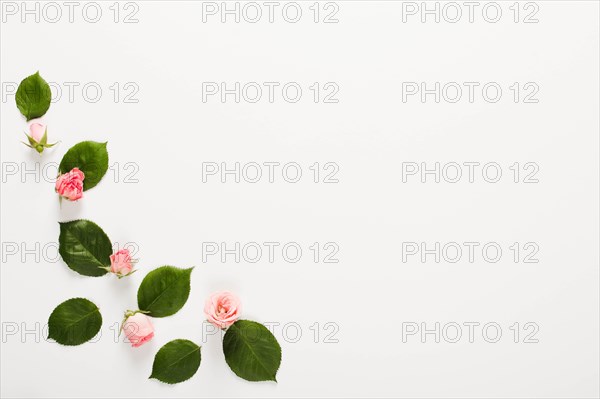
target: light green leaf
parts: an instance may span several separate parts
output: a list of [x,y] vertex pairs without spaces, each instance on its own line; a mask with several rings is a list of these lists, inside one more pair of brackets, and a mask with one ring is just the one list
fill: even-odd
[[59,251],[62,258],[71,269],[83,275],[95,277],[105,275],[108,271],[102,268],[110,266],[110,256],[112,253],[112,245],[109,238],[99,226],[88,220],[77,220],[68,222],[60,222]]
[[184,306],[188,298],[190,290],[190,281],[193,268],[185,269],[181,269],[170,266],[162,266],[148,273],[139,287],[137,296],[139,309],[148,312],[149,316],[156,317],[166,317],[174,314]]
[[281,348],[273,334],[263,325],[253,321],[243,320],[239,320],[228,328],[223,341],[223,350],[226,361],[232,371],[239,377],[249,381],[276,381],[276,374],[279,368],[281,361]]
[[72,298],[62,303],[56,307],[50,316],[48,321],[49,329],[49,333],[48,338],[53,339],[60,344],[72,346],[83,344],[96,336],[100,329],[102,324],[102,317],[97,306],[92,302],[83,298]]
[[28,121],[42,116],[46,113],[50,106],[51,102],[51,91],[47,82],[36,71],[36,73],[24,79],[20,84],[17,90],[15,98],[17,106],[20,111]]
[[200,365],[201,359],[201,348],[191,341],[182,339],[177,339],[165,344],[157,353],[154,360],[151,376],[148,378],[155,378],[165,383],[172,384],[180,383],[192,377],[197,371]]
[[90,141],[85,141],[77,144],[69,149],[63,158],[59,166],[59,172],[62,174],[66,173],[77,167],[84,173],[85,177],[83,183],[83,187],[84,191],[95,187],[100,181],[105,174],[108,168],[108,160],[107,143],[102,143]]

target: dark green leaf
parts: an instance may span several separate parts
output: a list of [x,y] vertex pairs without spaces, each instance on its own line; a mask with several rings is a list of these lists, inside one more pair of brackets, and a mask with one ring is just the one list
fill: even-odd
[[66,173],[77,167],[83,172],[85,176],[83,184],[84,191],[95,187],[100,181],[105,174],[108,168],[108,160],[107,143],[101,143],[90,141],[85,141],[77,144],[69,149],[63,158],[59,166],[59,172],[62,174]]
[[185,269],[181,269],[170,266],[162,266],[148,273],[142,282],[138,290],[138,306],[140,310],[149,312],[149,316],[156,317],[166,317],[174,314],[184,306],[188,298],[190,290],[190,283],[191,273],[193,268]]
[[193,376],[199,368],[201,360],[201,348],[191,341],[182,339],[177,339],[165,344],[157,353],[154,360],[151,376],[148,378],[154,378],[169,384],[175,384],[187,380]]
[[49,338],[53,339],[60,344],[72,346],[83,344],[96,336],[100,329],[102,324],[102,317],[97,306],[89,300],[82,298],[72,298],[62,303],[56,307],[50,316],[48,321],[49,329]]
[[281,362],[281,348],[273,334],[266,327],[259,323],[246,320],[239,320],[228,328],[223,341],[223,349],[226,361],[232,371],[239,377],[249,381],[276,381],[276,374]]
[[101,268],[110,266],[110,256],[112,253],[112,245],[108,237],[100,227],[94,223],[88,220],[76,220],[69,222],[60,222],[59,251],[62,258],[71,269],[83,275],[90,276],[101,276],[107,273],[107,270]]
[[36,73],[26,78],[20,83],[15,96],[17,106],[21,113],[29,120],[43,116],[49,108],[51,103],[51,91],[47,82],[36,71]]

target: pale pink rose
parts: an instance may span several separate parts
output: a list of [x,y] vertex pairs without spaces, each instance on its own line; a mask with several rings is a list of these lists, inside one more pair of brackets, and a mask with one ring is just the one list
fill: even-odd
[[111,265],[110,267],[110,271],[120,277],[126,276],[132,272],[133,266],[133,261],[131,258],[130,253],[128,249],[123,249],[118,251],[110,256]]
[[58,176],[55,187],[55,191],[61,196],[71,201],[75,201],[83,197],[83,181],[85,177],[83,172],[77,168],[73,168],[70,172]]
[[44,124],[37,122],[31,122],[29,126],[29,136],[39,143],[42,139],[45,133],[46,127]]
[[229,292],[219,292],[211,295],[207,300],[205,304],[204,311],[208,321],[219,328],[225,329],[232,325],[241,315],[241,302],[237,296]]
[[133,347],[138,347],[151,340],[154,336],[154,327],[149,317],[142,313],[137,313],[127,318],[123,326],[123,330]]
[[46,133],[47,128],[41,119],[36,119],[30,121],[25,132],[27,139],[28,143],[24,142],[22,143],[29,147],[35,149],[38,153],[42,154],[45,149],[52,147],[58,143],[49,144],[47,140]]

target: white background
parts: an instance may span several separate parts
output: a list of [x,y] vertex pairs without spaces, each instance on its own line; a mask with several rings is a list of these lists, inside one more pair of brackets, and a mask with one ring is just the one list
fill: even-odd
[[[82,17],[82,2],[69,23],[67,8],[58,2],[64,15],[57,23],[4,13],[1,28],[1,157],[2,161],[1,394],[9,397],[599,397],[599,212],[599,7],[596,1],[538,1],[537,24],[514,23],[511,2],[500,2],[503,13],[499,23],[487,23],[478,7],[474,22],[420,21],[419,14],[402,21],[402,1],[338,1],[337,24],[313,23],[312,2],[301,2],[303,16],[299,23],[286,23],[279,7],[274,22],[238,23],[212,16],[203,24],[201,1],[137,1],[136,23],[121,22],[133,9],[120,5],[119,23],[114,22],[113,2],[101,2],[102,20],[91,24]],[[251,383],[238,379],[225,365],[218,336],[203,335],[203,301],[212,291],[233,290],[244,301],[244,318],[281,324],[275,331],[284,353],[277,383]],[[156,338],[138,349],[114,341],[114,327],[126,309],[136,309],[136,289],[147,272],[163,264],[194,268],[191,295],[185,307],[173,317],[155,320]],[[127,279],[81,277],[66,267],[51,247],[59,235],[58,221],[87,218],[99,223],[114,242],[138,245],[139,272]],[[111,168],[102,182],[77,203],[58,203],[51,178],[20,172],[58,162],[69,147],[82,140],[108,141]],[[14,104],[14,84],[36,71],[63,90],[46,115],[50,140],[61,142],[41,157],[21,144],[25,123]],[[104,319],[101,338],[78,347],[63,347],[45,340],[47,317],[58,303],[75,296],[87,297],[99,305]],[[202,365],[193,379],[172,387],[148,379],[154,355],[163,344],[180,337],[202,344]],[[221,182],[217,175],[202,183],[202,162],[272,162],[301,164],[303,178],[293,185],[277,174],[274,182]],[[218,95],[202,102],[202,82],[281,82],[299,82],[304,94],[298,103],[287,103],[277,90],[274,102],[220,101]],[[421,182],[418,175],[402,181],[402,163],[497,162],[504,172],[499,183],[486,183],[478,168],[474,182]],[[297,242],[304,251],[299,263],[286,262],[278,251],[272,264],[264,257],[256,264],[213,256],[202,262],[202,242],[269,242]],[[402,82],[459,82],[497,82],[504,91],[499,102],[484,101],[480,85],[471,104],[465,94],[457,104],[414,96],[402,102]],[[413,256],[402,262],[402,243],[497,242],[504,252],[497,264],[484,261],[480,247],[472,264],[465,253],[457,263]],[[402,339],[402,327],[411,321],[433,329],[436,324],[480,322],[471,344],[466,326],[458,343],[419,334]],[[339,184],[314,183],[310,164],[337,163]],[[337,242],[339,263],[313,262],[310,244]],[[336,82],[338,103],[313,102],[312,83]],[[512,83],[536,82],[538,103],[513,102]],[[510,164],[537,163],[537,183],[514,183]],[[539,263],[514,262],[511,244],[537,243]],[[126,103],[109,88],[116,82],[137,84],[136,103]],[[487,343],[480,328],[491,321],[503,328],[499,342]],[[82,87],[92,81],[103,89],[96,103],[83,96]],[[537,324],[536,343],[524,343],[526,322]],[[126,183],[128,161],[137,164],[136,183]],[[326,322],[336,323],[335,343],[326,343]],[[65,81],[79,83],[71,102]],[[302,335],[296,343],[294,327],[282,332],[284,324],[301,327]],[[518,344],[510,327],[519,322]],[[311,326],[319,322],[318,343]],[[22,247],[16,252],[7,250],[12,242]]]

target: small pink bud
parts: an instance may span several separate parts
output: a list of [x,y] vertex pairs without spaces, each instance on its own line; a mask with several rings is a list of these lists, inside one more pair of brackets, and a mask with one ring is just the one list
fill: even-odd
[[34,122],[29,125],[29,129],[30,137],[34,139],[37,143],[40,143],[44,135],[46,130],[46,126],[42,124],[37,122]]
[[47,136],[47,126],[39,119],[31,120],[25,133],[28,143],[23,143],[31,148],[35,149],[40,155],[44,150],[44,149],[53,147],[56,143],[49,144]]
[[154,327],[149,317],[142,313],[136,313],[126,318],[122,328],[129,341],[133,347],[138,347],[151,340],[154,336]]
[[128,275],[132,273],[134,261],[131,258],[130,253],[128,249],[123,249],[118,251],[110,256],[111,265],[110,268],[110,272],[115,274],[120,278]]

